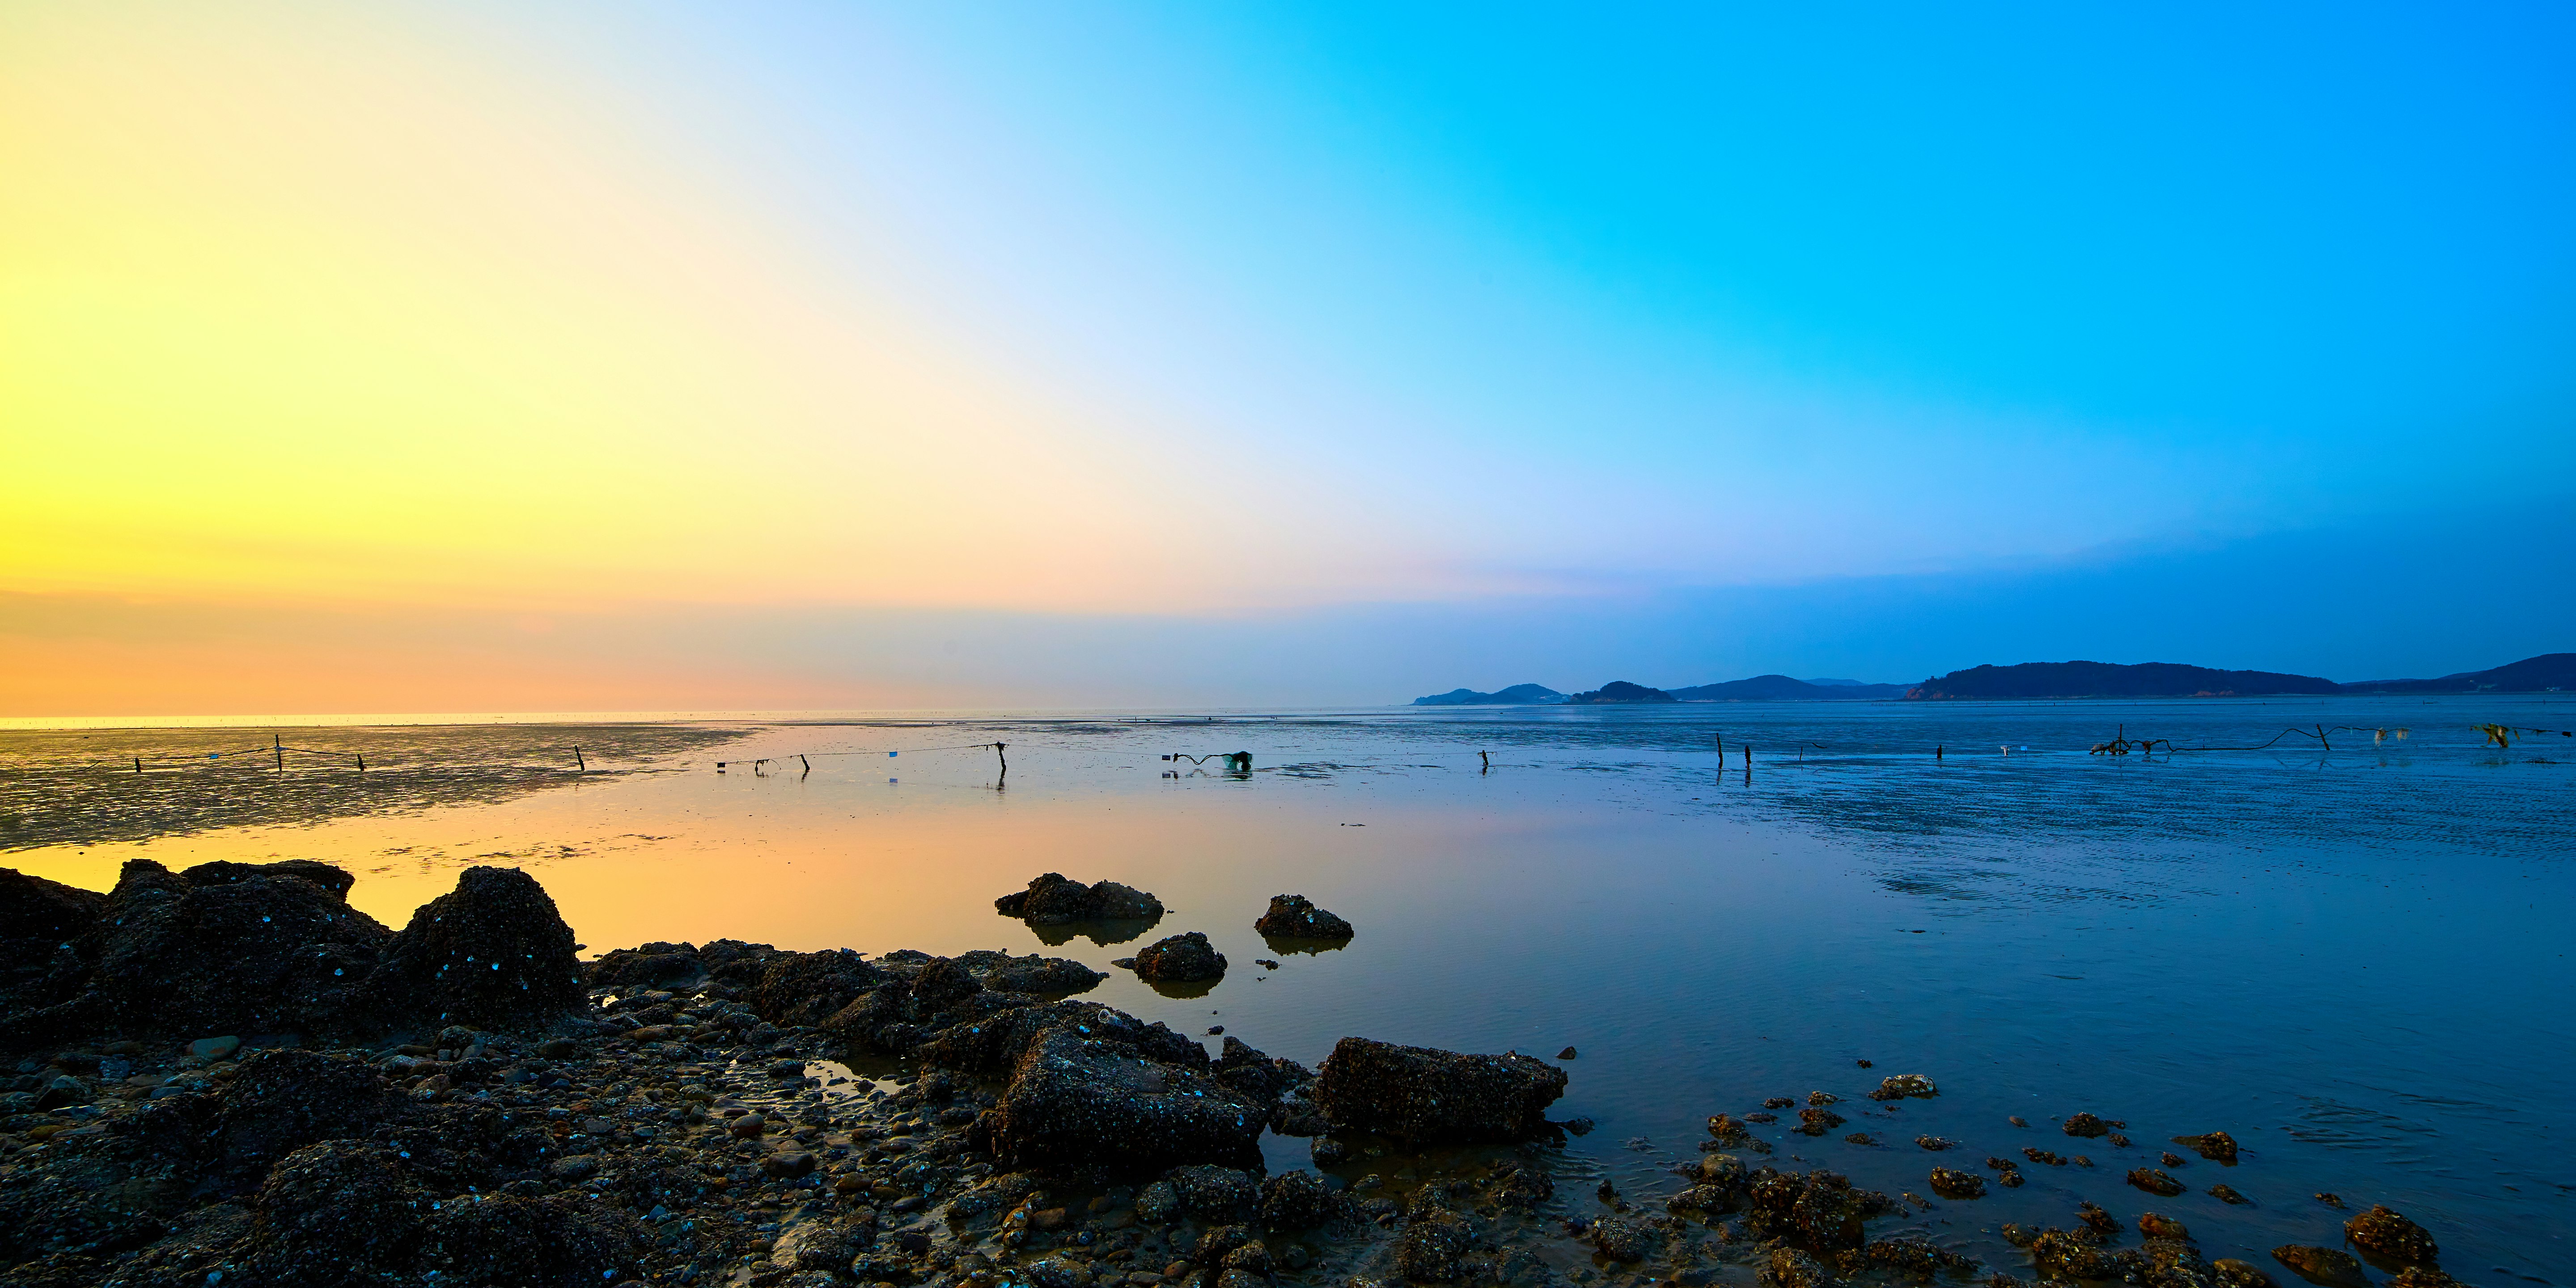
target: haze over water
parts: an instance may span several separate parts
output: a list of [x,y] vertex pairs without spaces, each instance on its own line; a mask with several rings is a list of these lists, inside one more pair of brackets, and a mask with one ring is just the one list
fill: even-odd
[[[1925,1193],[1928,1168],[2039,1149],[2091,1156],[2095,1167],[2023,1165],[2030,1184],[1906,1219],[1995,1265],[2023,1264],[1995,1233],[2002,1221],[2065,1223],[2078,1199],[2185,1219],[2209,1255],[2257,1259],[2283,1241],[2337,1243],[2342,1216],[2310,1196],[2389,1203],[2435,1230],[2453,1274],[2562,1283],[2576,1275],[2564,1078],[2576,1041],[2561,995],[2576,897],[2576,739],[2531,736],[2499,752],[2472,724],[2576,728],[2576,701],[2528,697],[1955,704],[1865,703],[1227,713],[1210,722],[1123,713],[970,718],[298,728],[284,744],[366,754],[366,775],[318,757],[203,759],[268,739],[240,728],[0,732],[0,839],[11,867],[105,889],[124,860],[324,858],[360,875],[351,902],[393,925],[476,862],[535,872],[591,952],[657,939],[749,938],[799,948],[1047,951],[1112,973],[1089,997],[1195,1034],[1210,1027],[1312,1065],[1346,1033],[1464,1050],[1580,1051],[1555,1116],[1596,1121],[1558,1160],[1560,1191],[1606,1177],[1634,1202],[1659,1204],[1712,1114],[1827,1089],[1851,1124],[1820,1140],[1766,1128],[1780,1165],[1827,1165],[1877,1189]],[[1045,941],[989,904],[1045,870],[1153,890],[1172,911],[1140,939]],[[1204,996],[1163,996],[1108,964],[1156,937],[1204,930],[1232,965]],[[1347,949],[1282,953],[1250,930],[1270,894],[1305,893],[1359,927]],[[2187,1196],[2152,1200],[2120,1180],[2182,1134],[2222,1129],[2246,1146],[2232,1170],[2186,1155]],[[2115,728],[2188,746],[2245,746],[2321,724],[2331,746],[2292,736],[2261,752],[2088,756]],[[2050,1119],[2083,1110],[2125,1122],[2134,1150],[2064,1136]],[[1943,1094],[1884,1109],[1860,1094],[1895,1072],[1928,1074]],[[1161,758],[1240,750],[1257,768],[1234,776]],[[1343,1169],[1402,1180],[1441,1161],[1386,1158]],[[1304,1142],[1271,1137],[1273,1167],[1304,1165]],[[2205,1192],[2222,1179],[2255,1202],[2229,1207]],[[1910,1143],[1927,1133],[1961,1143],[1937,1156]],[[1006,741],[1007,778],[990,750],[928,750]],[[115,762],[168,753],[151,774]],[[598,774],[568,771],[576,742]]]

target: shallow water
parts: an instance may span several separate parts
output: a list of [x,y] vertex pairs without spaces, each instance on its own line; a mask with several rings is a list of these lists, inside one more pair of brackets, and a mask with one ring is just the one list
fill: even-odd
[[[989,905],[1043,870],[1156,891],[1173,911],[1149,936],[1205,930],[1233,964],[1204,997],[1163,997],[1118,971],[1090,997],[1194,1033],[1212,1027],[1312,1065],[1345,1033],[1463,1049],[1580,1050],[1560,1113],[1599,1124],[1563,1150],[1559,1191],[1579,1198],[1605,1177],[1640,1205],[1660,1205],[1713,1113],[1828,1089],[1851,1122],[1823,1140],[1765,1128],[1779,1164],[1826,1164],[1876,1188],[1926,1194],[1925,1173],[2039,1146],[2098,1166],[2022,1164],[2029,1184],[1898,1221],[2009,1269],[2027,1263],[1993,1233],[2003,1220],[2070,1224],[2077,1199],[2183,1218],[2213,1258],[2340,1238],[2341,1215],[2310,1196],[2392,1204],[2435,1232],[2446,1269],[2472,1282],[2568,1282],[2576,1177],[2563,1084],[2576,1051],[2566,927],[2576,904],[2576,739],[2532,735],[2499,752],[2472,724],[2576,728],[2576,698],[2542,697],[1982,704],[1769,704],[1304,713],[1137,724],[1128,717],[298,730],[287,744],[368,751],[372,781],[318,757],[262,773],[243,762],[117,774],[109,758],[267,740],[268,730],[0,734],[0,844],[25,871],[105,889],[122,861],[324,857],[360,873],[352,902],[393,925],[476,861],[534,870],[593,949],[726,935],[799,948],[1033,949],[1040,938]],[[1250,924],[1273,893],[1302,892],[1360,927],[1347,949],[1288,954],[1263,943]],[[2246,1148],[2234,1169],[2185,1155],[2186,1196],[2156,1200],[2122,1183],[2176,1135],[2224,1128]],[[2249,747],[2296,725],[2328,728],[2257,751],[2091,757],[2116,728],[2189,746]],[[2126,1123],[2136,1149],[2065,1137],[2050,1119],[2085,1109]],[[1943,1094],[1887,1110],[1860,1094],[1892,1072],[1927,1073]],[[1142,945],[1076,937],[1046,950],[1102,967]],[[1159,755],[1251,751],[1255,772],[1230,775]],[[579,740],[598,773],[566,773],[550,756]],[[2256,1202],[2232,1208],[2204,1192],[2222,1178]],[[1304,1141],[1279,1140],[1273,1166],[1302,1163]],[[991,751],[928,749],[1007,741],[1007,777]],[[1909,1143],[1927,1133],[1961,1142],[1938,1156]]]

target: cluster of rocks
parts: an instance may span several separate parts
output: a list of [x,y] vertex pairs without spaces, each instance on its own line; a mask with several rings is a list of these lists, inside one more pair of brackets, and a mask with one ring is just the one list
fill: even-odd
[[[1156,896],[1110,880],[1089,885],[1048,872],[1031,880],[1027,888],[995,899],[996,911],[1037,927],[1160,920],[1166,909]],[[1161,939],[1115,964],[1133,970],[1141,980],[1158,985],[1198,986],[1221,980],[1229,963],[1202,932],[1191,931]],[[1275,944],[1346,942],[1356,934],[1350,923],[1299,895],[1275,895],[1254,929]]]

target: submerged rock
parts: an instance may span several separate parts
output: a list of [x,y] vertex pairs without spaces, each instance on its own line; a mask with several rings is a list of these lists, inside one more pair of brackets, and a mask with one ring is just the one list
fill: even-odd
[[2194,1136],[2180,1136],[2173,1138],[2173,1142],[2193,1150],[2205,1159],[2231,1164],[2238,1160],[2238,1146],[2234,1139],[2223,1130]]
[[2097,1138],[2106,1135],[2110,1129],[2101,1118],[2089,1112],[2080,1112],[2067,1117],[2061,1125],[2065,1135],[2082,1138]]
[[2311,1282],[2330,1288],[2370,1288],[2370,1281],[2358,1259],[2343,1251],[2318,1246],[2292,1244],[2275,1248],[2272,1252],[2274,1258]]
[[1312,1098],[1336,1131],[1381,1133],[1412,1144],[1519,1140],[1550,1133],[1543,1111],[1561,1095],[1569,1080],[1564,1070],[1529,1056],[1464,1054],[1345,1036],[1319,1070]]
[[1225,958],[1213,948],[1202,932],[1188,932],[1166,938],[1141,951],[1135,956],[1133,969],[1139,978],[1152,982],[1186,983],[1219,979],[1223,976],[1227,963]]
[[2434,1264],[2438,1258],[2438,1248],[2433,1238],[2423,1227],[2384,1205],[2376,1205],[2352,1217],[2345,1226],[2348,1242],[2366,1252],[2402,1266]]
[[1949,1199],[1968,1199],[1982,1197],[1986,1191],[1984,1178],[1974,1173],[1943,1167],[1934,1167],[1929,1174],[1929,1184],[1936,1194]]
[[2159,1168],[2141,1168],[2129,1171],[2126,1178],[2129,1184],[2144,1191],[2162,1197],[2173,1197],[2184,1193],[2187,1187]]
[[1937,1087],[1929,1077],[1918,1074],[1900,1074],[1886,1077],[1879,1086],[1868,1093],[1870,1099],[1885,1102],[1909,1097],[1928,1098],[1939,1095]]
[[1356,932],[1348,921],[1316,906],[1304,896],[1283,894],[1271,897],[1267,912],[1254,923],[1256,931],[1266,937],[1293,939],[1314,939],[1335,940],[1352,938]]

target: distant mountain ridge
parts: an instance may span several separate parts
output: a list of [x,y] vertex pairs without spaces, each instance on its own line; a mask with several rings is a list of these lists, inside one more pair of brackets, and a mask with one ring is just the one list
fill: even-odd
[[2478,692],[2536,692],[2576,690],[2576,653],[2549,653],[2481,671],[2459,673],[2435,679],[2413,679],[2355,682],[2341,685],[2343,692],[2392,694]]
[[1539,705],[1562,704],[1569,700],[1567,695],[1535,683],[1523,683],[1492,693],[1477,692],[1463,687],[1447,693],[1416,698],[1411,705],[1436,706],[1479,705]]
[[1930,678],[1918,685],[1869,684],[1850,680],[1801,680],[1778,674],[1663,690],[1617,680],[1591,692],[1568,695],[1531,682],[1490,694],[1464,689],[1414,700],[1414,706],[1578,704],[1583,705],[1730,701],[1943,700],[2116,698],[2576,691],[2576,653],[2551,653],[2488,669],[2441,677],[2340,683],[2320,677],[2250,670],[2230,670],[2175,663],[2120,664],[2084,661],[1983,665]]

